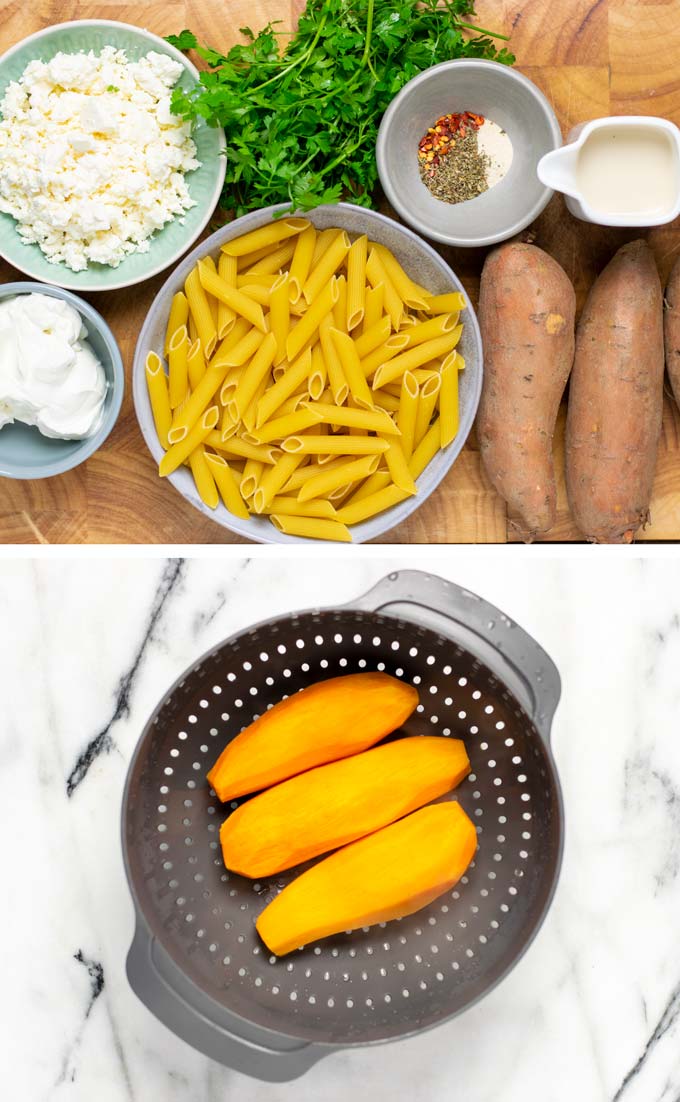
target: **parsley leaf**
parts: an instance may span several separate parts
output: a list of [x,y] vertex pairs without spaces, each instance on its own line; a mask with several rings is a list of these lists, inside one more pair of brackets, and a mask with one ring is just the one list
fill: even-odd
[[230,48],[226,54],[200,44],[188,29],[166,39],[181,50],[195,49],[209,67],[192,90],[174,90],[171,110],[189,120],[203,118],[210,126],[224,126],[227,142],[227,170],[221,205],[235,215],[284,201],[302,212],[346,197],[358,205],[373,206],[378,180],[374,151],[380,120],[390,101],[410,78],[437,62],[462,57],[484,58],[511,65],[515,59],[506,47],[497,48],[493,38],[504,38],[465,22],[474,15],[474,0],[308,0],[294,35],[286,35],[270,23],[256,34],[250,27],[240,28],[245,41]]

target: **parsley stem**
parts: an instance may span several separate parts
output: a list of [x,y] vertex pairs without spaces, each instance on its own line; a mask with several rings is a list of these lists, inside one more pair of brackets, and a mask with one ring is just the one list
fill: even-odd
[[373,76],[377,81],[377,76],[370,59],[370,51],[374,11],[374,0],[368,0],[367,14],[367,18],[364,49],[361,61],[361,67],[368,66]]
[[510,41],[509,36],[478,27],[474,25],[466,23],[456,20],[458,26],[461,28],[477,32],[479,35],[483,35],[488,37],[505,41]]
[[[327,17],[327,12],[324,12],[314,37],[308,48],[296,59],[268,80],[251,90],[251,94],[258,92],[265,88],[283,76],[286,75],[297,66],[309,59],[315,48],[324,29]],[[369,0],[372,4],[373,0]]]

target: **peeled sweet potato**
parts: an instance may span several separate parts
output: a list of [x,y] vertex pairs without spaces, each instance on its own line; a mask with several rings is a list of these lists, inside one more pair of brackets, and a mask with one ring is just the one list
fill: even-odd
[[256,928],[270,951],[279,956],[329,935],[406,916],[424,907],[455,885],[470,864],[477,847],[475,826],[457,802],[445,802],[423,808],[400,820],[337,851],[299,876],[268,904],[257,920]]
[[421,736],[402,739],[303,773],[269,789],[237,808],[223,823],[220,836],[225,866],[239,873],[254,878],[269,876],[341,846],[381,828],[454,788],[469,773],[470,765],[463,741],[439,736]]
[[569,393],[566,447],[566,472],[568,497],[574,521],[588,540],[600,543],[630,543],[639,527],[647,523],[662,419],[664,358],[662,292],[654,258],[646,242],[638,239],[621,247],[591,288],[577,331],[576,352]]
[[676,404],[680,407],[680,257],[678,257],[671,271],[665,294],[664,325],[665,353],[666,367]]
[[554,259],[533,245],[512,242],[493,251],[486,260],[481,277],[479,315],[484,355],[484,379],[476,427],[482,460],[491,482],[517,517],[520,534],[528,541],[551,530],[556,520],[556,490],[552,445],[558,410],[572,365],[574,352],[575,293],[568,276]]
[[315,683],[275,705],[228,743],[207,777],[219,799],[224,801],[268,787],[311,768],[363,751],[400,726],[416,708],[419,694],[415,688],[385,673],[376,672],[347,675]]

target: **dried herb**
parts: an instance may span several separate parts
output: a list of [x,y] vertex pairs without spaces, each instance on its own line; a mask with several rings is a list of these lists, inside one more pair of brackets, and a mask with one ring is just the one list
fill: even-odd
[[249,28],[241,29],[247,41],[225,53],[201,47],[190,30],[167,40],[182,50],[194,49],[210,66],[192,91],[175,90],[172,110],[188,119],[203,118],[211,125],[225,127],[228,153],[227,172],[221,205],[239,215],[264,206],[287,201],[302,211],[343,198],[365,206],[373,206],[377,179],[375,143],[381,118],[389,103],[405,83],[421,71],[441,61],[463,57],[484,58],[510,64],[515,60],[506,48],[497,49],[491,38],[504,38],[463,21],[474,14],[473,0],[334,0],[309,0],[293,36],[285,36],[270,24],[256,34]]

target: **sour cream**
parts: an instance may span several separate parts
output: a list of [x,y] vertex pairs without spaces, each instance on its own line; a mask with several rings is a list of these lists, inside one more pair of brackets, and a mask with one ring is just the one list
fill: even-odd
[[87,331],[77,310],[63,300],[37,293],[15,296],[0,303],[0,428],[17,421],[37,427],[42,434],[53,439],[81,439],[91,436],[99,426],[107,389],[106,376],[102,365],[86,342]]

